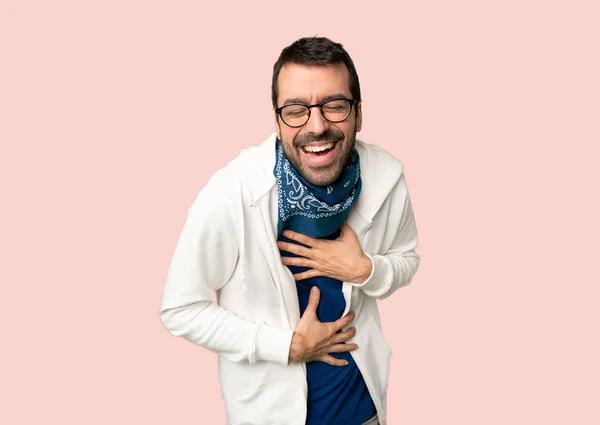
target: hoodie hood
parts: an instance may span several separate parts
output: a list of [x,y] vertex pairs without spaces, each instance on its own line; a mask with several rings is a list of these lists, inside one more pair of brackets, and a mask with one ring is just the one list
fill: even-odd
[[[354,207],[364,219],[370,222],[402,175],[404,167],[400,161],[380,147],[366,143],[356,138],[356,148],[360,157],[360,161],[362,185],[362,190]],[[240,177],[243,185],[249,195],[249,202],[254,206],[277,185],[273,170],[276,159],[276,133],[272,133],[268,138],[258,145],[243,149],[237,157],[229,163],[228,167],[235,168]]]

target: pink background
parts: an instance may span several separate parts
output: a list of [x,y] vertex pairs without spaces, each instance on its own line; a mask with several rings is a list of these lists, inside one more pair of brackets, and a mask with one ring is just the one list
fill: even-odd
[[[393,6],[373,2],[321,2],[222,3],[135,1],[12,1],[0,5],[0,117],[2,208],[0,247],[2,271],[0,418],[1,424],[223,424],[224,419],[214,353],[168,334],[157,318],[163,282],[188,207],[209,176],[245,147],[261,142],[273,129],[270,95],[271,69],[281,49],[299,37],[318,34],[342,43],[353,57],[362,83],[364,124],[360,139],[386,147],[403,161],[417,219],[422,263],[412,284],[381,304],[384,331],[394,351],[389,394],[389,424],[600,424],[600,274],[598,270],[600,155],[600,9],[596,1],[438,1],[398,2]],[[242,116],[232,117],[227,108],[244,101],[248,106]]]

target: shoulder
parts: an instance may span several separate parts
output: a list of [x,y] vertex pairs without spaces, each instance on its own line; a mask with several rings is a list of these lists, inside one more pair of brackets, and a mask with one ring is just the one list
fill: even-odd
[[232,170],[227,167],[223,167],[215,172],[208,180],[198,191],[190,207],[190,211],[196,213],[201,210],[205,214],[212,212],[220,211],[220,215],[225,211],[229,210],[231,206],[235,204],[236,196],[237,192],[239,195],[240,180]]
[[272,169],[274,165],[275,152],[274,135],[258,145],[248,147],[243,149],[222,168],[218,170],[211,176],[206,184],[198,193],[197,200],[208,197],[222,205],[227,204],[235,204],[239,207],[240,202],[252,203],[255,198],[270,187],[275,180]]

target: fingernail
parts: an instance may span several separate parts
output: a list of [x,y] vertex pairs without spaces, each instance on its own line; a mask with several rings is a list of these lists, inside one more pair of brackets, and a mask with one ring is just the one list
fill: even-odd
[[316,294],[318,293],[318,288],[317,290],[316,286],[313,286],[311,290],[311,293]]
[[344,364],[346,367],[348,365],[348,361],[345,361]]

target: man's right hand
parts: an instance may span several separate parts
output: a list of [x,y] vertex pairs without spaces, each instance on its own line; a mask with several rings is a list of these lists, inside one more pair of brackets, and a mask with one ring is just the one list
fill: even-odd
[[310,293],[308,305],[303,315],[295,328],[291,344],[289,359],[290,362],[298,362],[321,361],[336,366],[343,366],[347,365],[347,361],[333,357],[328,353],[341,352],[346,352],[354,350],[359,347],[355,344],[345,344],[343,343],[355,335],[356,329],[353,327],[344,332],[338,332],[350,323],[354,317],[354,312],[352,312],[334,322],[323,323],[318,320],[317,315],[317,307],[319,303],[320,293],[317,287],[313,286]]

